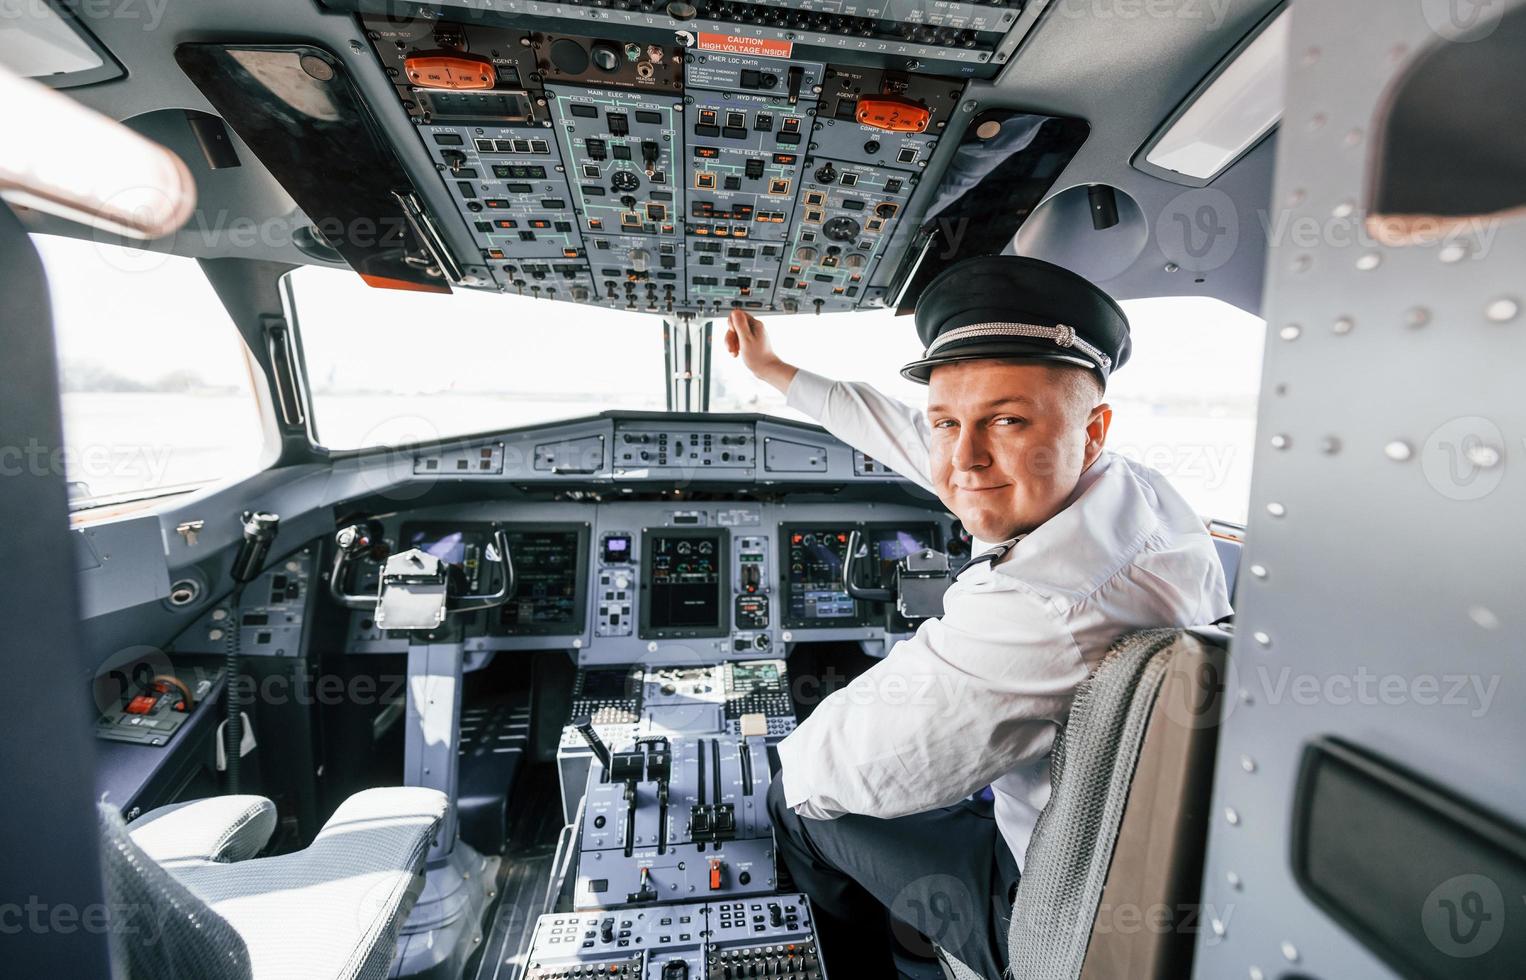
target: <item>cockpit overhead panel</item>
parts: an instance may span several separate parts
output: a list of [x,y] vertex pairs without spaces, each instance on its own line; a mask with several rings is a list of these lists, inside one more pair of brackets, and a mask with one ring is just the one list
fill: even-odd
[[[891,42],[871,41],[886,17],[908,16],[906,38],[952,31],[953,51],[972,52],[962,33],[937,19],[956,10],[1009,22],[1017,15],[1013,8],[966,4],[866,6],[858,15],[812,10],[809,0],[793,7],[713,3],[707,10],[746,23],[838,27],[857,39],[849,46],[805,46],[750,31],[747,37],[708,32],[650,30],[688,4],[626,10],[538,4],[531,20],[513,2],[447,9],[439,19],[365,16],[368,36],[482,254],[469,264],[488,269],[497,288],[519,294],[660,314],[724,315],[731,310],[826,312],[884,305],[890,277],[908,251],[915,223],[899,233],[925,168],[958,107],[965,81],[919,73],[937,64],[922,57],[905,65],[864,56]],[[578,22],[554,20],[571,10]]]

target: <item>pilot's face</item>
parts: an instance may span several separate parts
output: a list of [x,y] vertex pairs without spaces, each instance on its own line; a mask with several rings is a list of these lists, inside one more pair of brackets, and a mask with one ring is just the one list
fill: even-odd
[[996,360],[974,360],[938,366],[930,376],[928,417],[932,430],[931,477],[941,500],[972,535],[986,542],[999,542],[1035,528],[1061,510],[1080,477],[1101,452],[1111,416],[1110,407],[1097,404],[1097,389],[1078,368]]

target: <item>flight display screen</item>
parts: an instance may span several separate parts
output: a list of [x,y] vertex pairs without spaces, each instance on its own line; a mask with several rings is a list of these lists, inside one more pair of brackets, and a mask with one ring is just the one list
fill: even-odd
[[678,531],[654,530],[645,533],[642,552],[642,635],[649,637],[696,637],[722,635],[727,631],[725,603],[723,593],[726,565],[726,532],[715,530]]
[[[877,579],[873,584],[878,587],[892,587],[895,583],[896,567],[900,560],[907,555],[934,547],[935,529],[931,524],[925,526],[870,528],[864,533],[871,543],[872,552],[878,560],[876,569]],[[861,568],[860,575],[866,574]],[[870,584],[865,581],[858,584]]]
[[581,632],[584,617],[580,589],[584,576],[580,567],[581,537],[577,529],[545,528],[520,528],[507,531],[516,582],[515,594],[500,610],[500,623],[509,633],[528,634],[567,634]]
[[440,531],[427,528],[411,527],[405,541],[405,549],[417,549],[435,557],[448,564],[463,565],[466,560],[467,544],[465,532],[460,530]]
[[416,549],[433,556],[450,565],[458,566],[463,574],[467,591],[474,594],[486,591],[480,588],[485,543],[489,538],[486,528],[441,524],[408,524],[401,529],[402,550]]
[[858,624],[860,617],[858,603],[842,589],[842,572],[851,526],[838,527],[786,527],[781,531],[786,547],[786,588],[788,601],[785,612],[785,626],[849,626]]
[[633,685],[627,668],[620,668],[585,670],[580,675],[576,696],[589,700],[606,701],[626,699],[632,696],[634,687],[639,688],[639,680]]

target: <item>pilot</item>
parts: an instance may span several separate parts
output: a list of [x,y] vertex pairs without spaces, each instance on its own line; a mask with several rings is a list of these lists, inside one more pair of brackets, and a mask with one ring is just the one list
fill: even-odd
[[1120,635],[1137,629],[1208,624],[1230,613],[1225,577],[1203,521],[1160,473],[1105,449],[1113,409],[1102,400],[1109,378],[1130,356],[1129,324],[1118,304],[1088,280],[1054,265],[1021,256],[968,259],[947,269],[925,289],[914,318],[925,352],[901,373],[930,387],[925,415],[859,383],[833,381],[787,363],[775,354],[760,320],[733,310],[726,343],[750,371],[839,438],[934,493],[974,538],[973,556],[946,592],[945,610],[840,691],[830,694],[779,747],[780,771],[768,796],[778,845],[795,882],[813,900],[829,968],[878,979],[895,977],[888,911],[988,978],[1006,972],[1008,922],[1026,848],[1049,792],[1049,753],[1078,689]]

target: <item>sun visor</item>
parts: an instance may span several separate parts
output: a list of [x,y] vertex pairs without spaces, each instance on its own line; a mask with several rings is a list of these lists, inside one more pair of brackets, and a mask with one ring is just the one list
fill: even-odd
[[326,240],[366,282],[381,287],[448,294],[463,275],[415,193],[413,185],[390,143],[381,133],[344,65],[328,51],[305,45],[186,44],[176,51],[177,62],[226,122],[288,192]]

